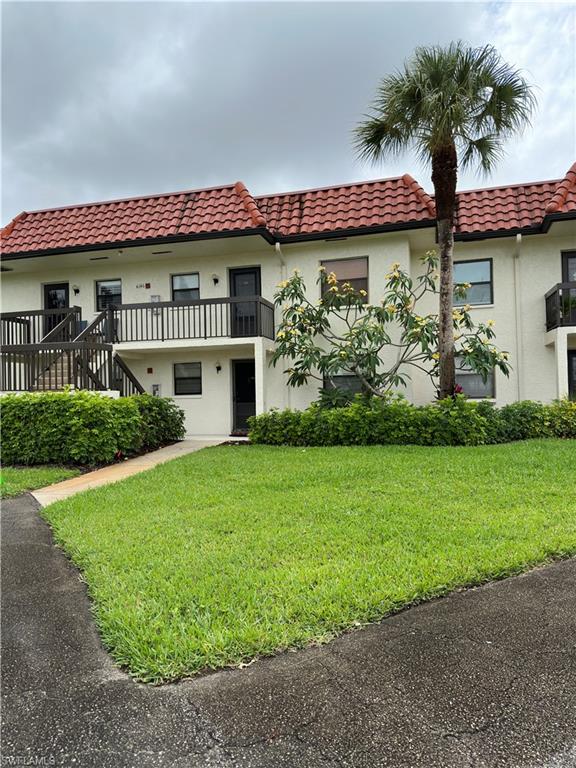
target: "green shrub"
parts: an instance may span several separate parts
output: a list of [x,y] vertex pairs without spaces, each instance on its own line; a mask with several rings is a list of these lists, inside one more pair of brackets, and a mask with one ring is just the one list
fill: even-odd
[[314,404],[304,411],[272,411],[250,419],[250,438],[253,443],[277,445],[312,446],[386,444],[445,445],[479,445],[543,437],[576,437],[576,403],[561,401],[549,405],[528,401],[513,404],[499,409],[487,401],[476,402],[460,396],[424,406],[413,406],[404,399],[374,400],[367,404],[357,399],[346,407],[327,408]]
[[140,394],[131,398],[137,405],[141,419],[142,450],[147,451],[153,450],[163,445],[182,439],[185,435],[184,420],[184,412],[170,399],[156,397],[146,394]]
[[500,408],[500,414],[504,422],[504,431],[503,440],[510,441],[548,437],[553,436],[550,424],[550,406],[536,401],[520,401]]
[[567,399],[555,401],[552,405],[548,406],[549,410],[550,428],[553,435],[560,438],[576,439],[576,401],[571,401]]
[[[141,402],[141,398],[148,400],[147,395],[115,399],[85,391],[70,392],[25,393],[2,396],[0,400],[2,423],[2,457],[5,464],[70,464],[93,465],[111,462],[120,455],[127,456],[182,437],[183,414],[169,404],[152,406]],[[154,431],[153,420],[155,412],[162,423]]]

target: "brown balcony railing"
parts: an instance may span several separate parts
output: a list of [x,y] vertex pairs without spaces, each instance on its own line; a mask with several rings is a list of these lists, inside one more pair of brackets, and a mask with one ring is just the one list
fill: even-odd
[[546,326],[548,331],[563,326],[576,326],[576,282],[567,282],[563,283],[559,283],[546,293],[545,297],[546,309]]
[[51,309],[17,312],[0,313],[0,339],[2,345],[35,344],[50,341],[68,342],[73,340],[78,332],[81,319],[81,307],[74,306],[69,308],[59,309]]
[[118,390],[123,396],[145,391],[127,366],[114,352],[111,344],[91,342],[48,342],[35,344],[3,345],[0,360],[0,391],[7,392],[38,391],[57,391],[69,388],[97,391]]
[[261,336],[274,339],[274,305],[261,297],[255,296],[197,300],[188,302],[159,302],[117,305],[109,307],[105,339],[114,343],[152,341],[208,339],[229,337],[233,338]]

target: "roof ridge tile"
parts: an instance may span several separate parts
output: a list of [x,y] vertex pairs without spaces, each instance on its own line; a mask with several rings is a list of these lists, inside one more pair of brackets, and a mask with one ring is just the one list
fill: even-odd
[[266,227],[266,219],[260,211],[253,197],[242,181],[237,181],[233,188],[242,202],[252,221],[256,227]]
[[15,216],[5,227],[0,230],[0,238],[3,239],[7,237],[11,234],[17,223],[21,221],[26,218],[28,214],[26,211],[22,211],[22,212]]
[[565,176],[558,184],[555,192],[545,210],[546,213],[555,213],[560,212],[566,201],[569,192],[572,188],[576,188],[576,162],[572,164]]
[[414,192],[421,200],[432,217],[436,215],[434,200],[410,174],[404,174],[401,178],[410,191]]

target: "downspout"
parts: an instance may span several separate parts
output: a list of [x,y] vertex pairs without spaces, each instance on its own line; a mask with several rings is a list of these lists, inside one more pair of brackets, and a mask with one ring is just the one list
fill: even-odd
[[517,384],[517,399],[522,401],[524,392],[522,378],[524,374],[523,359],[522,328],[521,301],[520,278],[520,257],[522,241],[522,234],[517,233],[514,249],[514,293],[515,315],[516,358]]
[[281,266],[281,280],[286,279],[286,263],[284,255],[279,241],[275,242],[275,251],[279,258]]
[[[275,246],[275,250],[280,262],[281,268],[280,270],[281,274],[281,282],[287,278],[287,267],[286,262],[281,246],[280,242],[276,241]],[[291,409],[292,405],[292,399],[291,397],[292,387],[286,385],[287,393],[287,407]]]

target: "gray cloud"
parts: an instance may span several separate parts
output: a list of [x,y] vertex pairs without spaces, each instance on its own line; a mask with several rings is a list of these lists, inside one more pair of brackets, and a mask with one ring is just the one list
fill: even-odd
[[[417,44],[442,43],[461,37],[474,43],[502,41],[503,51],[521,65],[525,50],[525,24],[506,6],[436,3],[260,3],[3,3],[2,35],[3,223],[21,210],[115,197],[199,187],[242,179],[254,194],[411,172],[429,188],[428,174],[409,156],[373,169],[355,160],[350,133],[372,99],[379,77],[399,66]],[[554,125],[541,116],[533,132],[514,148],[493,181],[501,183],[562,175],[576,154],[574,143],[574,55],[570,60],[570,22],[575,10],[541,6],[532,11],[531,23],[547,20],[535,34],[529,62],[543,93],[554,92]],[[554,134],[554,155],[543,134],[546,129]],[[479,183],[471,176],[462,178],[464,187]],[[562,66],[560,83],[553,67]],[[550,51],[553,36],[556,53]]]

